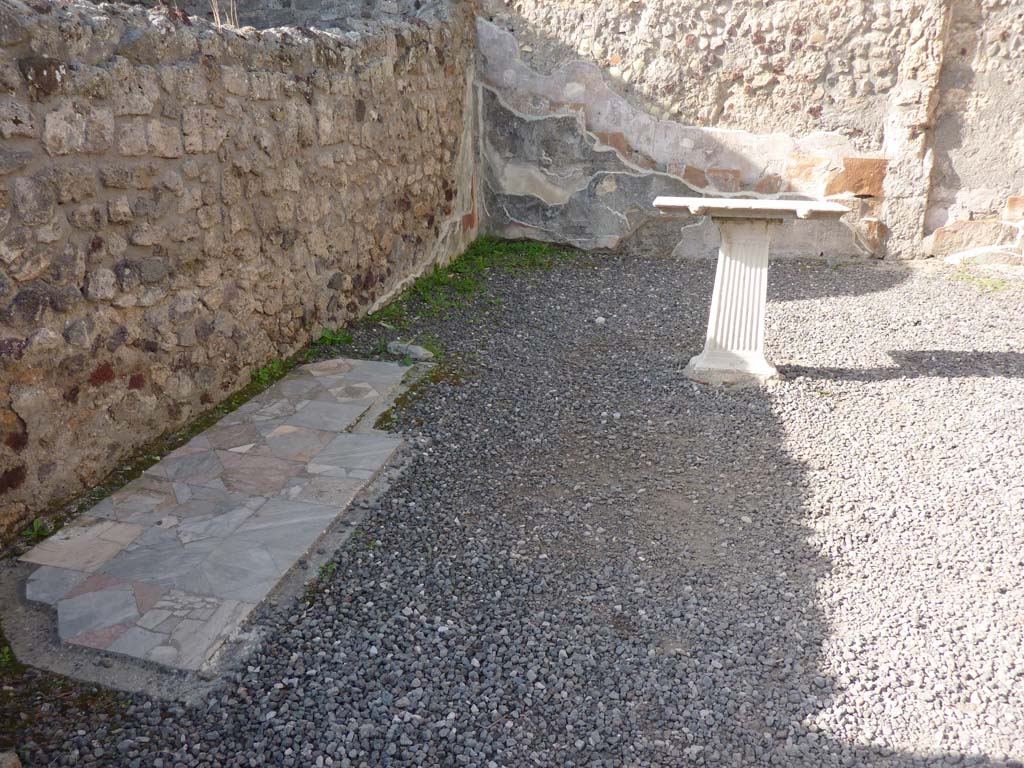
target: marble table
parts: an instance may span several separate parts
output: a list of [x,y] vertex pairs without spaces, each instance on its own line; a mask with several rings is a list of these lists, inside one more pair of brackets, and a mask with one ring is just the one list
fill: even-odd
[[761,383],[779,374],[764,356],[764,336],[768,259],[772,234],[778,224],[787,219],[838,218],[849,212],[848,208],[829,201],[743,198],[701,198],[660,196],[653,203],[662,213],[683,213],[710,216],[720,231],[721,241],[705,345],[701,353],[690,360],[684,372],[692,379],[706,383]]

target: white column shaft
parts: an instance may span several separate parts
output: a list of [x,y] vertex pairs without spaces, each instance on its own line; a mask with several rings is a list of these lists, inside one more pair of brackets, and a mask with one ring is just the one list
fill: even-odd
[[764,334],[768,262],[772,230],[776,222],[762,219],[723,218],[714,218],[721,234],[721,243],[704,351],[690,361],[686,372],[693,378],[704,381],[722,381],[747,378],[762,379],[773,376],[777,373],[764,357]]

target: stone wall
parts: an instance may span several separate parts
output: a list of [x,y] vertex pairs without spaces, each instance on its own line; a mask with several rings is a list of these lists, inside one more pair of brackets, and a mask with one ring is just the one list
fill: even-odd
[[478,20],[482,205],[488,229],[508,237],[526,237],[570,243],[584,249],[617,248],[639,236],[645,247],[691,255],[714,254],[718,245],[718,230],[702,217],[665,220],[651,204],[656,195],[705,196],[837,196],[853,211],[844,222],[788,222],[774,239],[775,253],[867,255],[880,253],[877,219],[886,159],[860,152],[852,140],[836,132],[817,132],[797,138],[785,133],[765,133],[693,126],[642,110],[615,89],[600,68],[590,62],[571,60],[542,73],[524,59],[516,38],[503,27],[482,18]]
[[901,51],[906,45],[921,2],[806,2],[799,0],[724,2],[718,0],[650,0],[643,2],[610,0],[489,0],[488,11],[512,31],[523,46],[524,61],[543,72],[577,57],[597,63],[630,101],[654,115],[697,126],[731,128],[758,133],[806,134],[816,131],[837,131],[848,137],[860,151],[879,150],[887,93],[895,86]]
[[52,502],[94,483],[142,444],[208,408],[248,382],[252,369],[295,351],[320,333],[368,311],[429,265],[457,254],[477,234],[471,96],[474,25],[467,11],[436,5],[411,16],[387,15],[344,33],[216,30],[203,21],[140,7],[0,0],[0,490],[0,537]]
[[966,258],[1024,262],[1021,233],[1024,218],[1024,92],[1024,4],[1007,0],[955,0],[951,6],[950,26],[941,75],[934,130],[934,162],[925,224],[926,246],[934,255],[961,254]]
[[238,0],[239,23],[261,28],[279,25],[291,25],[327,29],[331,28],[348,30],[357,29],[368,23],[372,24],[382,18],[390,16],[411,17],[433,4],[437,0]]
[[[865,252],[901,258],[954,254],[966,248],[1020,257],[1019,209],[1024,206],[1024,163],[1019,82],[1024,81],[1024,9],[1018,0],[866,0],[808,3],[797,0],[748,0],[732,3],[704,0],[631,2],[620,0],[484,0],[482,25],[499,47],[482,43],[482,85],[493,90],[505,107],[525,118],[574,116],[597,149],[613,149],[639,172],[661,174],[659,183],[700,194],[799,194],[835,196],[855,209],[846,223],[851,235],[838,228],[801,237],[796,226],[777,240],[794,252],[817,245],[837,253]],[[495,227],[502,232],[506,208],[518,222],[506,231],[544,231],[554,240],[571,210],[521,195],[522,186],[507,185],[506,163],[484,146],[483,157],[494,196]],[[655,221],[653,211],[619,210],[615,238]],[[573,188],[574,204],[603,206],[599,196]],[[601,183],[599,165],[584,173],[579,164],[568,176]],[[555,164],[529,171],[550,181],[566,174]],[[676,227],[661,238],[664,245],[680,231]],[[502,39],[508,35],[519,45],[511,51]],[[580,245],[578,233],[564,238]]]

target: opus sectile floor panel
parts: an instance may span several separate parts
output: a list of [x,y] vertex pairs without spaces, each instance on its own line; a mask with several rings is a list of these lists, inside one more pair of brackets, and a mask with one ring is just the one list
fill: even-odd
[[366,411],[400,385],[409,369],[392,363],[339,359],[304,365],[166,457],[75,521],[25,554],[20,560],[39,565],[26,582],[26,598],[56,607],[59,637],[63,642],[127,655],[186,670],[199,669],[345,508],[399,447],[401,439],[375,430],[346,432]]

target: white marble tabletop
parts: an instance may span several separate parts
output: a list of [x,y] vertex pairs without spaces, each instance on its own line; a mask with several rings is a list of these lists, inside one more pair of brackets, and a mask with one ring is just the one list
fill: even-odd
[[837,218],[850,212],[848,208],[838,203],[822,200],[806,200],[784,199],[684,197],[659,196],[653,201],[654,206],[665,212],[685,210],[694,215],[709,215],[713,217],[765,219],[797,218],[801,219],[818,218]]

